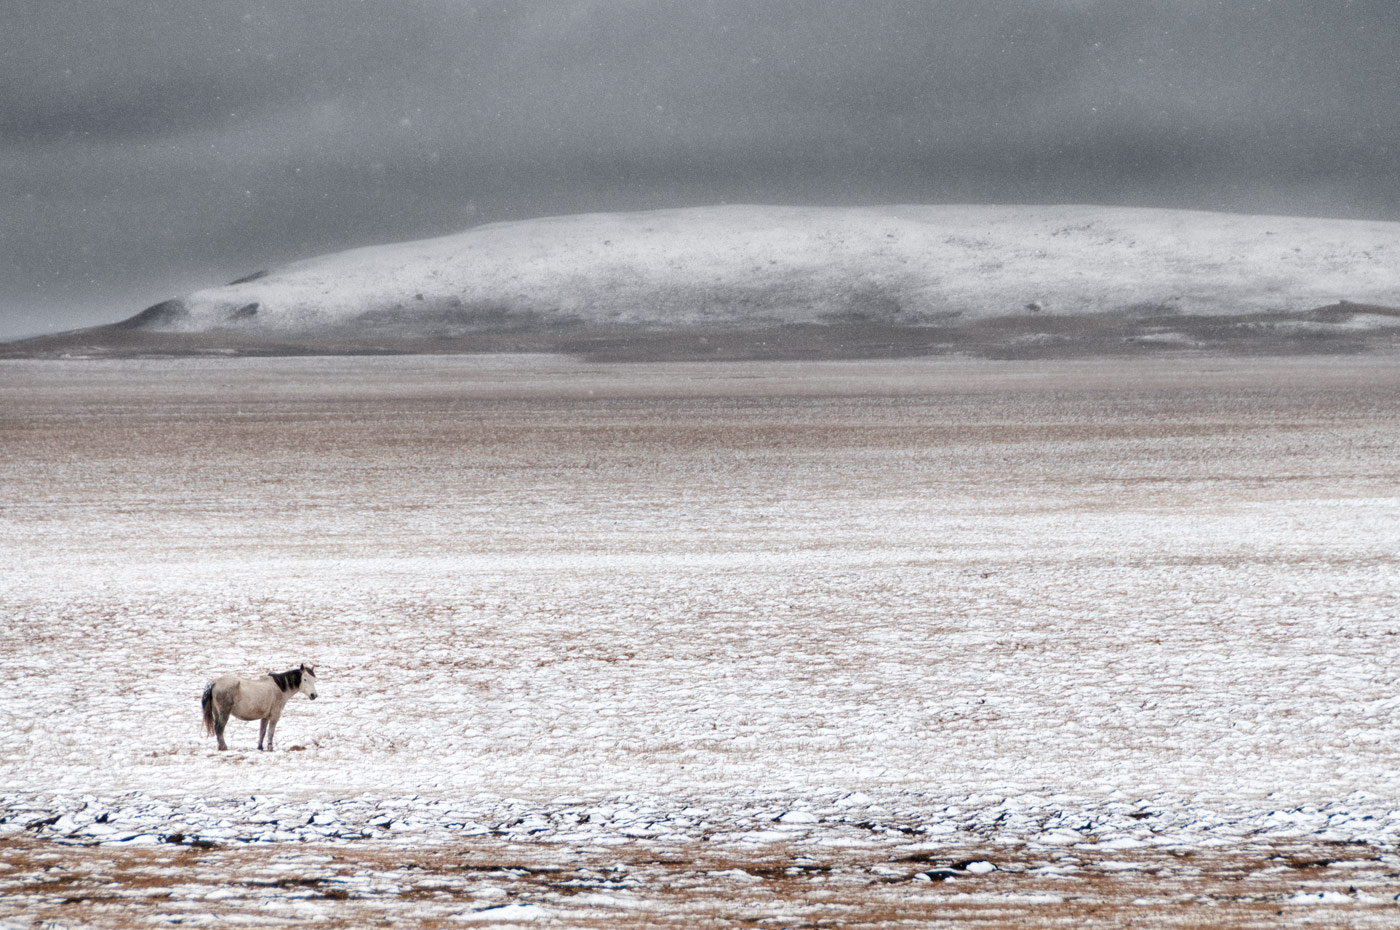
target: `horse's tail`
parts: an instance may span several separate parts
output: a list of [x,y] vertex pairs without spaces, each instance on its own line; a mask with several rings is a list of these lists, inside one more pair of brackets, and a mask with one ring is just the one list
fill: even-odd
[[213,697],[214,684],[212,680],[205,688],[201,701],[203,720],[207,735],[212,735],[215,730],[214,702]]

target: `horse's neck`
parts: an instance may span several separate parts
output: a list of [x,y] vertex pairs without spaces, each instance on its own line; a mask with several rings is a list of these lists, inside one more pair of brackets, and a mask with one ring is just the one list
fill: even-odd
[[278,704],[283,704],[288,701],[294,692],[284,691],[278,684],[272,673],[270,673],[260,680],[265,681],[270,688],[273,694],[273,701]]

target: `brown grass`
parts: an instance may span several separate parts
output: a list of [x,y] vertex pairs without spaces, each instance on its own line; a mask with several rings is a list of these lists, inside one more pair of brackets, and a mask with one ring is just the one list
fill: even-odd
[[[175,918],[264,915],[284,925],[365,926],[410,914],[419,927],[455,926],[458,915],[506,903],[539,905],[570,927],[749,926],[832,927],[947,926],[1005,930],[1030,927],[1168,927],[1393,926],[1400,871],[1374,848],[1357,844],[1269,844],[1198,850],[1067,851],[1030,853],[1010,846],[964,847],[908,854],[783,846],[747,851],[733,847],[681,849],[639,842],[603,850],[514,843],[488,836],[430,848],[398,848],[370,842],[342,847],[238,846],[199,851],[182,848],[62,847],[25,837],[0,840],[0,915],[65,925],[119,928],[145,926],[159,913]],[[981,858],[998,864],[991,874],[943,876]],[[1324,892],[1346,896],[1333,903],[1300,905],[1292,896]]]

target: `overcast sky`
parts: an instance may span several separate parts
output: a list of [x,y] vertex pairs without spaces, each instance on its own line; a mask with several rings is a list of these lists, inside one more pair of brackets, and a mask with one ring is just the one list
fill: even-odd
[[1400,4],[1392,0],[548,0],[2,0],[0,27],[0,338],[114,321],[158,300],[272,265],[350,246],[440,234],[488,221],[570,212],[722,203],[1077,202],[1175,206],[1400,220]]

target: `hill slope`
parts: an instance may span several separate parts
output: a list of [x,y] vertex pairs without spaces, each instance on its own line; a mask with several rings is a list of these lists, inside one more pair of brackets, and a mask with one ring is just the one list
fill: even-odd
[[916,352],[1066,345],[1082,341],[1197,345],[1262,336],[1290,341],[1392,334],[1400,318],[1388,308],[1400,306],[1400,224],[1081,206],[924,206],[833,208],[731,206],[623,214],[592,214],[488,225],[440,238],[359,249],[315,258],[157,305],[112,329],[110,343],[143,343],[135,334],[182,336],[191,344],[314,350],[559,347],[603,351],[637,339],[664,354],[700,332],[731,343],[736,333],[768,332],[777,341],[896,342],[918,332]]

